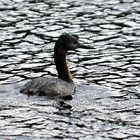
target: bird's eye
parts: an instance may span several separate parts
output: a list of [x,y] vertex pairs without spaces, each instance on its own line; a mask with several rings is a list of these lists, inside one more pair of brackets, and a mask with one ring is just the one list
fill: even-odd
[[78,44],[78,42],[75,38],[73,42],[74,44]]

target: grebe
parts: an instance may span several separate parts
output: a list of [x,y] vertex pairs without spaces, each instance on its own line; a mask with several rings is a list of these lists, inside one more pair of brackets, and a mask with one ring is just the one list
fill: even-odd
[[42,77],[33,79],[33,80],[26,83],[20,91],[22,93],[24,93],[28,95],[44,95],[48,96],[52,98],[55,97],[59,97],[63,99],[72,99],[72,96],[75,92],[76,87],[73,80],[68,67],[66,58],[66,54],[68,50],[74,50],[79,47],[82,46],[78,41],[78,36],[74,35],[70,35],[65,33],[65,34],[60,35],[60,36],[56,42],[54,48],[54,59],[56,67],[56,69],[58,73],[58,78],[52,78]]

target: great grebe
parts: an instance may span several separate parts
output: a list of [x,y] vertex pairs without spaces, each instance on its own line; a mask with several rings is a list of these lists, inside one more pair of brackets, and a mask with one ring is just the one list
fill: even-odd
[[50,78],[44,77],[36,78],[29,82],[25,84],[21,90],[19,91],[22,93],[24,93],[28,95],[45,95],[51,97],[58,97],[64,99],[72,99],[72,96],[75,92],[76,87],[73,80],[72,76],[70,72],[67,64],[66,55],[67,51],[71,50],[75,50],[77,48],[83,46],[78,42],[78,38],[76,35],[72,35],[68,34],[65,33],[60,36],[56,42],[54,48],[54,59],[56,67],[56,69],[58,73],[58,78]]

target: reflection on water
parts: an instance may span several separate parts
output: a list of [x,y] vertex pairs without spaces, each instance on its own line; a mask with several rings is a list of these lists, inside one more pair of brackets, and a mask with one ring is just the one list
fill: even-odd
[[[139,12],[140,2],[136,0],[105,0],[100,0],[88,1],[90,0],[72,1],[66,0],[62,2],[61,0],[53,1],[40,0],[36,1],[16,0],[6,0],[0,2],[0,90],[0,139],[42,139],[46,140],[46,138],[53,139],[80,139],[84,140],[95,139],[131,139],[140,140],[140,131],[139,129],[140,121],[139,117],[140,113],[140,104],[139,100],[140,94],[140,50],[139,46],[140,42],[140,19]],[[50,100],[45,97],[28,96],[18,93],[22,84],[35,77],[46,76],[57,76],[53,60],[53,49],[54,43],[59,35],[65,32],[74,33],[78,35],[82,43],[92,46],[92,48],[86,49],[77,48],[76,52],[69,52],[68,58],[74,79],[78,83],[76,94],[73,100],[65,103],[53,100]]]

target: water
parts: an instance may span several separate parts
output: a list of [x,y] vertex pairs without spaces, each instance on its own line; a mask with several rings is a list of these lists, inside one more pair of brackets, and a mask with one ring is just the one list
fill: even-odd
[[[2,0],[0,3],[0,87],[0,139],[8,139],[12,140],[16,139],[25,140],[60,139],[71,140],[75,139],[86,140],[94,139],[99,140],[105,139],[106,140],[118,139],[129,140],[140,140],[140,121],[139,117],[140,113],[140,65],[140,21],[139,10],[140,4],[139,0],[91,0],[71,1],[67,0],[63,1],[58,0],[54,1],[50,1],[40,0],[36,1],[30,0]],[[77,84],[77,89],[73,100],[61,104],[56,100],[51,100],[46,97],[27,96],[19,93],[21,86],[29,80],[33,78],[42,76],[57,77],[53,59],[53,46],[59,35],[64,32],[73,33],[78,35],[81,43],[89,45],[93,48],[88,49],[80,48],[73,52],[68,53],[68,60],[74,79]]]

